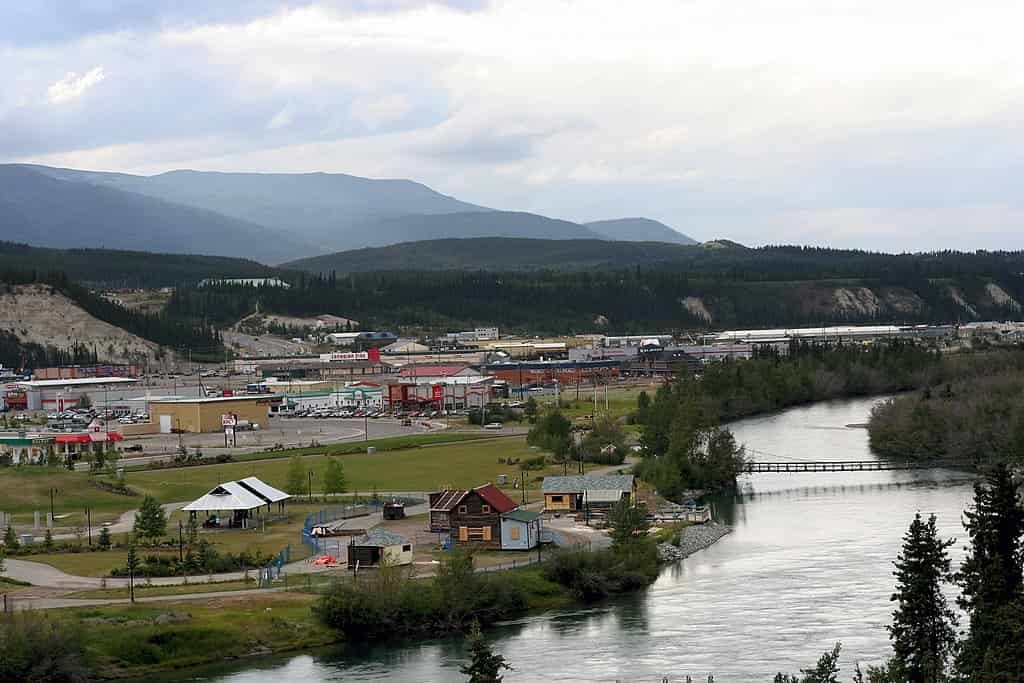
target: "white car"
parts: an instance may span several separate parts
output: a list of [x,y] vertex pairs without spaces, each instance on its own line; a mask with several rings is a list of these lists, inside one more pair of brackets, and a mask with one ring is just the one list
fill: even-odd
[[493,422],[485,425],[485,429],[495,430],[499,430],[503,428],[502,423],[497,422]]

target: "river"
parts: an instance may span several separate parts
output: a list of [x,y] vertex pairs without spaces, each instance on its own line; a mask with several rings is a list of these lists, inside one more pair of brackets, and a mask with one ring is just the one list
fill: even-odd
[[[736,531],[713,546],[667,569],[647,592],[596,607],[545,613],[490,630],[494,646],[515,668],[504,677],[508,683],[547,681],[678,681],[689,675],[701,683],[713,672],[717,682],[769,682],[776,671],[793,672],[813,664],[821,652],[842,640],[841,678],[848,681],[855,662],[877,662],[889,655],[886,625],[891,619],[892,561],[915,511],[937,514],[942,534],[964,539],[960,513],[971,501],[971,478],[948,470],[750,475],[743,477],[740,496],[715,502],[716,517],[733,525]],[[460,641],[448,640],[411,645],[307,654],[201,670],[191,679],[223,683],[257,683],[351,681],[437,682],[465,680],[457,671],[463,659]],[[733,423],[731,427],[738,440],[756,450],[753,459],[872,460],[865,429],[846,425],[865,422],[874,400],[852,400],[818,404]],[[951,550],[956,564],[962,556],[962,541]]]

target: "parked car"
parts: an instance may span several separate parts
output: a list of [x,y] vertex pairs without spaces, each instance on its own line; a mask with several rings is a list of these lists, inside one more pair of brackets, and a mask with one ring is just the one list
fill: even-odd
[[493,422],[485,425],[484,429],[495,430],[499,430],[503,428],[502,423],[497,422]]

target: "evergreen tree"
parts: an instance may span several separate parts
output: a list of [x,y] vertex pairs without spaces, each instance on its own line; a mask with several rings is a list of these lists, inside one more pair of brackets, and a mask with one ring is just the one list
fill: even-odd
[[157,539],[166,533],[167,521],[165,512],[154,497],[146,495],[139,510],[136,514],[133,531],[137,535],[152,541]]
[[324,493],[327,495],[339,494],[345,492],[347,484],[343,465],[340,459],[333,457],[328,457],[325,467],[324,476]]
[[470,661],[467,665],[460,667],[460,671],[469,677],[469,683],[501,683],[504,677],[500,674],[502,670],[511,670],[504,657],[499,654],[495,654],[483,637],[480,628],[479,623],[474,621],[467,639],[469,647]]
[[0,574],[3,574],[6,570],[4,565],[5,553],[5,549],[2,547],[0,547]]
[[292,495],[300,495],[307,492],[307,486],[306,473],[301,456],[296,455],[290,459],[286,477],[286,492]]
[[11,551],[17,551],[21,546],[16,533],[12,525],[9,525],[6,530],[4,537],[4,545],[6,550]]
[[839,671],[838,662],[841,649],[841,643],[836,643],[832,650],[823,653],[814,669],[801,669],[802,677],[779,673],[773,678],[774,683],[838,683],[838,675]]
[[1001,463],[990,470],[985,482],[976,484],[973,509],[966,512],[964,525],[972,542],[957,577],[961,590],[959,605],[969,615],[970,627],[956,661],[957,672],[963,681],[1024,681],[1024,658],[1020,657],[1021,644],[1024,637],[1024,598],[1021,593],[1024,580],[1024,517],[1019,497],[1009,469]]
[[48,551],[52,550],[54,545],[53,540],[51,529],[47,528],[45,532],[44,539],[44,548]]
[[109,549],[112,544],[111,534],[107,527],[102,527],[99,534],[98,543],[99,549],[104,551]]
[[535,422],[538,412],[538,405],[536,399],[532,396],[530,396],[525,403],[523,411],[525,416],[531,424]]
[[134,580],[137,575],[141,565],[135,549],[134,542],[129,542],[126,563],[126,568],[128,569],[129,575],[130,603],[135,604],[134,584]]
[[896,591],[890,598],[899,604],[893,614],[893,623],[888,628],[893,645],[894,655],[889,667],[893,674],[901,676],[909,683],[937,683],[946,679],[945,673],[948,662],[955,650],[957,617],[947,602],[942,590],[943,584],[953,579],[947,550],[955,541],[951,539],[944,541],[939,538],[934,514],[925,523],[918,512],[903,539],[903,548],[895,563]]
[[609,512],[608,523],[611,529],[610,535],[613,549],[620,553],[628,553],[634,545],[647,538],[647,532],[650,528],[647,518],[647,508],[643,506],[633,506],[627,501],[623,499],[616,503]]
[[527,434],[527,443],[532,446],[536,446],[552,453],[556,460],[561,461],[568,456],[571,445],[571,422],[558,411],[554,411],[539,419]]

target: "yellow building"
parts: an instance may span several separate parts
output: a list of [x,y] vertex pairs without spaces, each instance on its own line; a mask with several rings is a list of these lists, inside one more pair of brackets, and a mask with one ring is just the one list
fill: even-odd
[[252,426],[259,429],[266,429],[268,425],[270,406],[282,398],[265,394],[221,397],[199,398],[185,398],[153,400],[149,403],[151,424],[161,433],[171,433],[179,431],[196,433],[205,432],[221,432],[224,427],[223,416],[233,415],[239,426]]

